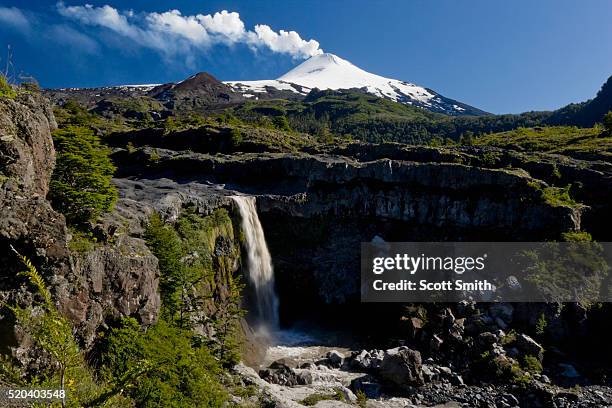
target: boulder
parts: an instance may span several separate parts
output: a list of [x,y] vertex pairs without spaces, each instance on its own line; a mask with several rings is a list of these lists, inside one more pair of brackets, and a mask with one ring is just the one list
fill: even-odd
[[331,367],[333,367],[337,368],[341,367],[345,358],[345,356],[341,353],[335,350],[330,350],[326,355],[327,360],[328,360]]
[[351,368],[359,370],[369,370],[371,366],[372,360],[369,351],[363,350],[354,356],[351,362]]
[[401,317],[401,324],[402,328],[407,336],[412,339],[415,339],[419,333],[420,333],[424,326],[424,322],[421,318],[417,317]]
[[518,334],[514,343],[514,344],[517,349],[524,354],[533,356],[537,358],[541,361],[543,357],[543,352],[544,350],[542,346],[530,337],[524,334]]
[[483,332],[478,335],[477,340],[478,345],[484,350],[486,350],[490,348],[493,344],[495,344],[498,340],[497,336],[493,333],[489,332]]
[[289,369],[294,368],[298,365],[297,364],[294,360],[287,358],[283,358],[276,360],[269,365],[269,368],[274,369]]
[[440,351],[440,349],[444,341],[443,340],[439,335],[435,334],[431,337],[429,344],[431,352],[435,352]]
[[386,350],[382,363],[378,371],[379,376],[390,383],[394,386],[401,389],[405,389],[411,386],[419,386],[424,384],[422,369],[421,355],[418,351],[412,350],[407,347],[402,346],[397,348]]
[[311,377],[304,373],[299,374],[286,366],[282,366],[277,369],[272,369],[270,368],[259,371],[259,376],[268,383],[286,386],[306,385],[313,382]]

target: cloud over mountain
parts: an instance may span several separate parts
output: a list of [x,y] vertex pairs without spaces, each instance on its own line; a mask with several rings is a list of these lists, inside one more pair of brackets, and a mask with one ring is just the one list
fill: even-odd
[[29,29],[30,25],[29,21],[26,17],[21,10],[15,7],[0,7],[0,24],[11,26],[20,30],[24,31]]
[[238,44],[245,44],[254,50],[267,49],[277,53],[288,54],[295,58],[306,58],[323,53],[317,40],[304,40],[297,32],[280,30],[276,32],[266,24],[256,24],[253,30],[247,30],[238,13],[225,10],[211,14],[183,15],[178,9],[164,12],[145,12],[121,11],[109,5],[97,7],[91,5],[67,6],[61,1],[57,5],[58,12],[66,18],[82,25],[104,28],[140,46],[152,49],[166,55],[204,52],[212,46],[219,44],[231,45]]

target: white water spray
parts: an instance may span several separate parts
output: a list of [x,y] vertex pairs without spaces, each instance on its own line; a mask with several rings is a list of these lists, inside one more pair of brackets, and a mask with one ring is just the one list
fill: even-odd
[[255,197],[241,196],[231,196],[238,208],[242,219],[242,229],[245,236],[247,253],[247,262],[249,279],[254,289],[258,323],[262,324],[268,328],[274,330],[278,328],[278,300],[274,286],[274,277],[271,258],[265,239],[263,230],[257,214],[255,202]]

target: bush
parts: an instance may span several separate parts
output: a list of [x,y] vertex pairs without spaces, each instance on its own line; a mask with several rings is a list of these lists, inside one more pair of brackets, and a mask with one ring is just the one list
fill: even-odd
[[333,394],[326,394],[318,393],[312,394],[303,399],[300,403],[305,406],[315,406],[318,402],[330,400],[335,401],[339,401],[344,402],[345,400],[344,394],[338,389],[335,389]]
[[536,323],[535,330],[536,335],[540,336],[544,335],[545,331],[546,328],[548,324],[544,313],[541,313]]
[[592,242],[593,240],[591,234],[585,231],[569,231],[571,232],[566,232],[562,234],[563,241],[570,242]]
[[56,165],[50,185],[50,199],[54,207],[66,216],[68,223],[78,225],[94,220],[103,213],[111,210],[117,198],[117,192],[111,181],[115,168],[110,159],[110,150],[102,145],[98,137],[89,128],[70,126],[54,132],[53,137],[55,148],[57,152]]
[[17,94],[15,90],[8,82],[7,78],[2,74],[0,74],[0,97],[8,98],[11,99],[15,98]]
[[549,204],[554,207],[558,207],[562,206],[573,207],[577,206],[578,204],[570,195],[570,190],[571,186],[569,185],[563,188],[557,187],[546,187],[542,189],[542,198]]
[[[203,217],[195,213],[193,208],[187,208],[174,225],[166,225],[157,213],[150,218],[145,237],[148,246],[159,261],[160,277],[160,294],[162,302],[162,314],[167,321],[186,329],[191,328],[193,321],[192,316],[194,311],[201,310],[205,301],[214,301],[215,312],[207,317],[208,323],[213,326],[215,334],[209,343],[210,350],[224,366],[232,366],[240,360],[241,332],[238,319],[244,314],[241,308],[241,292],[243,287],[238,276],[227,276],[233,273],[233,260],[240,255],[236,253],[230,256],[218,256],[213,264],[213,259],[217,238],[223,237],[229,240],[234,240],[232,221],[226,209],[218,209],[208,216]],[[218,288],[218,275],[227,279],[226,286],[222,289]],[[223,290],[223,296],[219,297],[219,290]],[[237,242],[234,250],[238,251]]]
[[128,372],[140,371],[140,375],[134,378],[132,385],[124,390],[136,403],[137,407],[221,407],[228,399],[227,393],[219,381],[222,371],[220,366],[205,347],[194,346],[194,337],[190,330],[178,328],[162,319],[146,331],[142,331],[137,321],[132,318],[123,318],[120,327],[111,330],[104,342],[104,352],[101,358],[101,372],[111,378],[121,378]]
[[241,145],[243,142],[243,137],[242,133],[239,129],[235,128],[232,128],[230,132],[230,137],[231,143],[233,147],[237,147]]
[[522,367],[523,365],[524,370],[532,374],[540,374],[543,370],[543,368],[541,363],[536,357],[529,355],[527,355],[523,357],[523,362]]
[[608,133],[612,133],[612,111],[610,111],[604,116],[603,121],[603,123],[604,127]]
[[183,255],[183,251],[180,239],[176,231],[171,226],[165,225],[159,214],[155,213],[150,217],[148,226],[146,230],[145,237],[147,245],[158,259],[160,272],[160,283],[159,288],[162,303],[166,317],[173,318],[182,307],[180,294],[182,278],[181,278],[184,273],[184,268],[180,261]]

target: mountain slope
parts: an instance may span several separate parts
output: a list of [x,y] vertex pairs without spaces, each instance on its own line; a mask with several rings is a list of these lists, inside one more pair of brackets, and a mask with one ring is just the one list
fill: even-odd
[[243,93],[247,97],[258,97],[262,94],[268,93],[271,89],[283,90],[305,95],[311,90],[315,88],[322,90],[359,89],[376,96],[402,103],[421,107],[431,111],[451,115],[482,115],[486,112],[443,96],[429,89],[407,82],[388,78],[367,72],[347,61],[333,54],[326,53],[312,57],[282,76],[275,80],[251,81],[233,81],[225,82],[237,92]]
[[612,111],[612,75],[603,86],[594,98],[585,102],[575,104],[571,104],[555,111],[546,123],[554,125],[573,125],[583,127],[588,127],[592,126],[596,123],[600,123],[607,112]]

